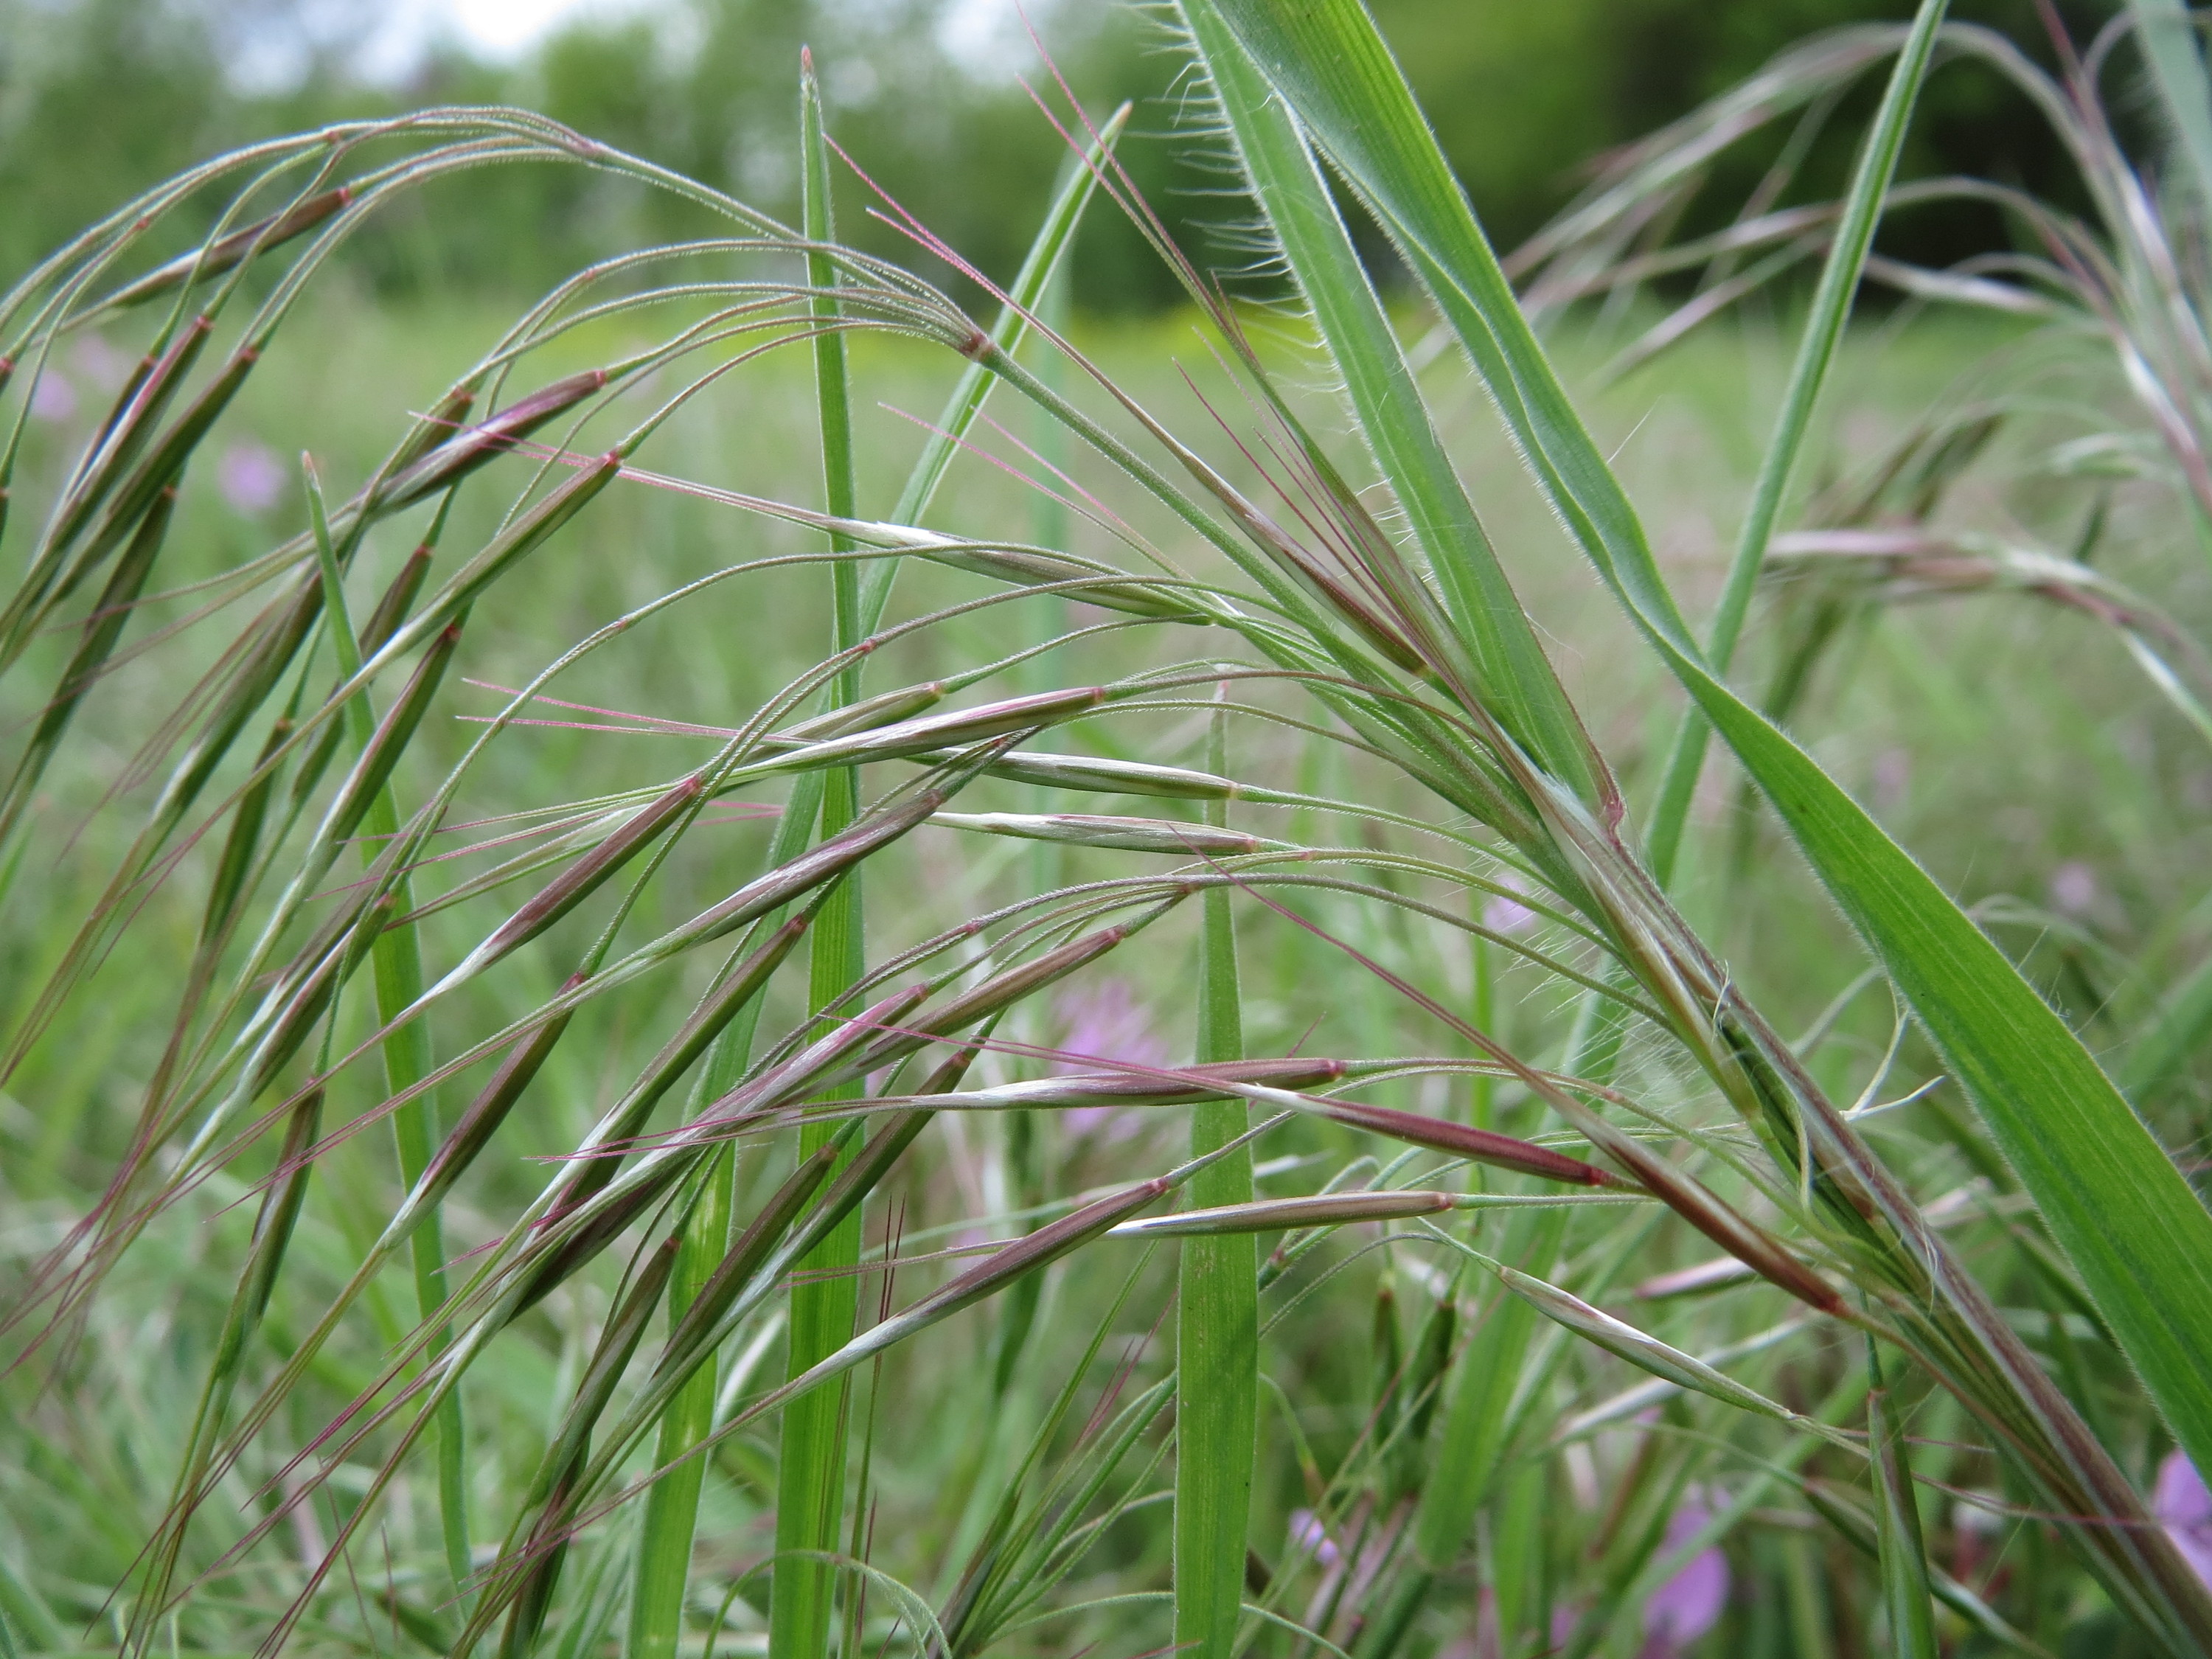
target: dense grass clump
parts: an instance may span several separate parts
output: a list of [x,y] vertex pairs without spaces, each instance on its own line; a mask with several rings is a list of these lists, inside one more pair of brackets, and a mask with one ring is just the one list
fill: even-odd
[[[2120,151],[2099,98],[2124,26],[2051,82],[1996,35],[1916,20],[1818,40],[1614,164],[1561,222],[1501,267],[1361,8],[1183,0],[1189,115],[1258,205],[1245,237],[1299,303],[1245,307],[1170,239],[1114,159],[1127,118],[1041,98],[1069,158],[1020,272],[995,287],[841,152],[796,64],[804,211],[795,225],[521,111],[459,108],[330,129],[220,157],[98,222],[0,300],[10,586],[0,603],[7,1290],[0,1630],[9,1650],[599,1653],[1805,1654],[2212,1650],[2212,1224],[2195,1188],[2212,984],[2202,890],[2212,349],[2201,325],[2212,163],[2202,58],[2181,13],[2147,0],[2129,15],[2176,128],[2160,173]],[[698,230],[579,272],[519,319],[368,307],[319,277],[386,201],[497,162],[593,169]],[[2081,160],[2102,219],[2007,198],[2044,250],[1973,270],[1917,270],[1873,252],[1884,212],[1998,186],[1892,178],[1923,77],[1959,58],[2015,78]],[[1782,167],[1723,236],[1669,237],[1712,155],[1869,73],[1885,88],[1843,202],[1797,203]],[[1066,317],[1064,255],[1084,215],[1126,214],[1190,299],[1174,325],[1085,329]],[[838,235],[866,210],[993,295],[985,317]],[[1418,292],[1386,307],[1339,211],[1344,191],[1391,238]],[[1740,314],[1799,261],[1820,273],[1802,319]],[[1915,304],[1847,332],[1863,276]]]

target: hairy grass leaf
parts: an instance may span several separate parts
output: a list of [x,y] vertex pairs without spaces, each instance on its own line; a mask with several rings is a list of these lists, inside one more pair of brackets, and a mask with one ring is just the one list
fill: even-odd
[[2075,1036],[1947,894],[1808,757],[1710,672],[1680,617],[1626,495],[1567,399],[1379,34],[1350,0],[1316,0],[1291,8],[1221,0],[1231,30],[1399,246],[1466,348],[1550,500],[1633,621],[1776,806],[1831,894],[1869,944],[1975,1103],[2185,1445],[2201,1466],[2212,1466],[2212,1218]]

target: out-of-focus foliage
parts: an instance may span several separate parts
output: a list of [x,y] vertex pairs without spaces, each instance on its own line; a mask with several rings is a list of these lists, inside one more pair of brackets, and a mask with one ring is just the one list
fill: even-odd
[[240,124],[209,31],[198,21],[142,0],[93,0],[62,9],[37,4],[32,0],[0,0],[0,266],[14,273],[78,228],[93,203],[104,209],[139,188],[131,180],[161,176],[228,137]]
[[[945,47],[949,0],[674,0],[573,22],[514,65],[494,65],[434,48],[401,84],[365,85],[358,70],[373,12],[329,0],[0,0],[0,267],[19,271],[80,225],[88,210],[222,144],[334,118],[438,102],[516,102],[766,206],[796,205],[789,65],[803,40],[841,43],[820,68],[834,130],[879,184],[989,272],[1006,275],[1054,173],[1057,148],[1013,72],[1035,60],[998,66]],[[1814,28],[1902,14],[1893,0],[1371,0],[1494,237],[1510,246],[1560,207],[1593,158],[1687,110]],[[442,198],[433,191],[361,245],[363,275],[386,292],[426,285],[533,289],[595,252],[675,230],[635,216],[680,212],[562,169],[515,168],[466,182],[465,234],[422,233]],[[1182,237],[1245,216],[1193,135],[1169,54],[1140,10],[1092,0],[1042,0],[1028,9],[1054,55],[1101,110],[1123,96],[1140,101],[1135,134],[1122,153],[1138,182]],[[1959,173],[2021,182],[2048,199],[2076,193],[2063,155],[2023,100],[1940,65],[1930,82],[1903,173]],[[1099,215],[1074,265],[1077,303],[1091,309],[1146,309],[1173,301],[1172,284],[1120,220]],[[1996,214],[1964,210],[1901,220],[1886,229],[1886,246],[1922,264],[1944,264],[2007,241]],[[1801,182],[1808,195],[1834,192],[1877,88],[1870,82],[1834,111]],[[1954,15],[1996,25],[2034,52],[2044,33],[2031,0],[1960,0]],[[1765,161],[1752,145],[1728,159],[1705,200],[1741,203]],[[915,257],[899,234],[861,217],[866,192],[856,186],[842,220],[872,252]],[[2082,39],[2111,8],[2099,0],[2065,0],[2058,9]]]
[[[1643,136],[1741,82],[1776,54],[1821,29],[1867,21],[1899,21],[1912,9],[1900,0],[1368,0],[1493,239],[1510,247],[1556,212],[1591,159]],[[1905,178],[1938,173],[2002,179],[2069,202],[2080,193],[2058,143],[2026,101],[1982,75],[1946,70],[1940,61],[1925,85],[1900,172]],[[1885,233],[1919,263],[1943,264],[2005,242],[1996,215],[1949,211]],[[1827,121],[1801,185],[1808,198],[1838,194],[1881,85],[1869,76]],[[2051,59],[2043,15],[2033,0],[1954,0],[1952,19],[1995,27],[2041,62]],[[1732,213],[1763,171],[1772,147],[1732,155],[1705,198]],[[2110,0],[2057,0],[2053,9],[2080,41],[2118,8]]]
[[[880,185],[990,273],[1007,275],[1055,173],[1060,148],[1017,77],[947,52],[943,0],[867,0],[866,30],[854,28],[852,0],[684,0],[573,22],[514,65],[489,64],[434,45],[401,85],[367,85],[356,70],[368,38],[362,12],[308,0],[0,0],[0,268],[20,271],[76,231],[87,214],[219,147],[321,122],[434,103],[520,102],[607,142],[787,214],[796,214],[797,178],[790,67],[804,41],[841,42],[820,66],[826,100],[840,139]],[[515,167],[469,178],[414,202],[362,242],[356,261],[379,289],[537,289],[603,251],[677,234],[684,210],[564,169]],[[1171,102],[1174,62],[1144,16],[1108,6],[1031,7],[1054,58],[1081,81],[1100,112],[1124,96],[1146,104],[1148,132],[1123,147],[1131,173],[1184,234],[1200,220],[1237,218],[1239,204],[1212,198]],[[1166,303],[1172,286],[1130,229],[1101,216],[1076,263],[1079,303],[1121,310]],[[869,192],[851,185],[851,241],[902,259],[918,259],[904,236],[864,216]],[[441,211],[465,191],[466,214]]]

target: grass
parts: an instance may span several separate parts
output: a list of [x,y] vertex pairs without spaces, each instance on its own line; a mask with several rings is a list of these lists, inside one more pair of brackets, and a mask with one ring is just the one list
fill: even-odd
[[[2180,1004],[2210,931],[2198,905],[2203,740],[2103,616],[2025,585],[1915,606],[1848,599],[1776,748],[1662,614],[1709,615],[1755,478],[1796,529],[1854,495],[1933,403],[2008,363],[2124,428],[2128,393],[2094,354],[2022,320],[1893,318],[1846,333],[1793,468],[1767,442],[1796,348],[1795,319],[1724,319],[1607,385],[1599,372],[1656,314],[1632,307],[1501,347],[1492,386],[1559,376],[1583,420],[1522,434],[1551,471],[1523,471],[1463,357],[1415,349],[1435,315],[1373,300],[1303,145],[1311,134],[1387,220],[1435,207],[1395,190],[1419,153],[1352,155],[1317,82],[1237,4],[1190,16],[1316,325],[1254,314],[1251,356],[1203,313],[1072,336],[1105,382],[1030,343],[1011,358],[893,276],[759,222],[745,290],[638,298],[527,350],[515,387],[610,369],[541,439],[791,507],[764,513],[642,480],[502,457],[403,512],[379,505],[380,459],[508,322],[456,306],[386,313],[314,284],[247,376],[143,544],[150,590],[39,781],[4,865],[9,1335],[0,1617],[14,1649],[840,1652],[1637,1652],[1666,1636],[1717,1548],[1734,1584],[1689,1638],[1705,1651],[2191,1650],[2204,1595],[2155,1529],[2080,1523],[2136,1505],[2190,1425],[2187,1391],[2136,1383],[2140,1331],[2007,1136],[2036,1115],[1959,985],[2057,1010],[2113,1073],[2164,1054],[2141,1109],[2184,1156],[2203,1136],[2203,1076]],[[2064,544],[2085,493],[2036,464],[2065,421],[2027,398],[1922,514],[1942,532]],[[1792,812],[1806,866],[1725,762],[1690,793],[1671,902],[1605,826],[1615,786],[1639,824],[1676,741],[1681,678]],[[1869,826],[1820,837],[1838,788],[1859,798],[2003,949],[1945,974],[1852,888]],[[294,654],[188,805],[139,746],[217,730],[241,629],[279,595],[303,615]],[[2114,575],[2188,620],[2204,605],[2184,506],[2142,477],[2101,487]],[[0,696],[25,731],[102,620],[85,584],[27,627]],[[321,537],[295,483],[256,514],[221,500],[212,463],[244,439],[311,453],[330,496]],[[97,403],[74,426],[23,424],[8,548],[33,545]],[[656,343],[755,301],[787,343],[647,418],[738,343],[660,360]],[[935,486],[928,412],[996,380],[974,445],[1072,483],[1060,504],[965,453]],[[1826,589],[1770,583],[1744,636],[1744,685],[1787,668]],[[494,840],[556,808],[574,828],[556,860],[379,931],[532,843]],[[146,338],[156,307],[60,339],[52,363],[78,380]],[[222,577],[281,544],[250,596],[166,637]],[[979,538],[974,546],[883,559],[883,519]],[[773,884],[860,836],[880,842],[837,879]],[[860,702],[862,734],[759,737]],[[104,901],[110,876],[174,847],[177,867]],[[360,621],[393,592],[411,617],[394,648]],[[264,250],[216,331],[273,291]],[[1376,470],[1395,485],[1401,551],[1376,528]],[[550,925],[507,921],[564,867]],[[498,117],[479,143],[543,146],[543,130]],[[208,907],[217,867],[246,870],[232,911]],[[948,714],[1024,695],[988,725]]]
[[[1887,618],[1865,646],[1859,672],[1841,687],[1824,755],[1841,775],[1890,792],[1888,817],[1896,831],[1972,896],[2011,895],[2041,908],[2052,872],[2063,863],[2085,862],[2098,872],[2110,906],[2090,964],[2133,957],[2172,913],[2192,902],[2184,797],[2155,786],[2161,778],[2186,786],[2196,772],[2185,734],[2147,706],[2117,653],[2083,652],[2085,674],[2061,684],[2036,671],[2050,647],[2045,623],[2022,605]],[[147,1403],[172,1392],[157,1379],[172,1375],[191,1388],[196,1350],[179,1331],[167,1340],[146,1323],[176,1288],[163,1256],[184,1264],[201,1297],[225,1296],[234,1243],[222,1230],[239,1221],[213,1206],[175,1217],[163,1235],[176,1241],[143,1270],[129,1268],[113,1283],[99,1317],[110,1332],[112,1363],[144,1380],[137,1394],[82,1413],[27,1402],[13,1420],[75,1449],[80,1472],[54,1487],[52,1455],[17,1441],[9,1466],[39,1495],[52,1494],[17,1539],[44,1538],[32,1562],[34,1583],[60,1585],[59,1612],[83,1617],[93,1604],[73,1598],[118,1581],[141,1535],[151,1528],[156,1494],[132,1470],[158,1466],[175,1431]],[[97,1176],[120,1107],[118,1080],[146,1074],[165,1013],[157,981],[112,969],[101,981],[106,1001],[100,1042],[118,1052],[97,1065],[60,1044],[34,1054],[9,1091],[12,1201],[22,1252],[35,1248]],[[1639,382],[1618,389],[1604,404],[1604,420],[1626,446],[1621,463],[1654,503],[1662,545],[1681,549],[1685,575],[1695,580],[1697,544],[1708,533],[1700,504],[1679,482],[1698,468],[1705,477],[1741,477],[1741,432],[1757,426],[1749,399],[1729,409],[1725,389],[1765,380],[1771,396],[1780,353],[1757,336],[1707,337]],[[1505,506],[1492,516],[1534,605],[1567,636],[1593,642],[1563,655],[1565,673],[1586,707],[1611,711],[1598,730],[1624,744],[1651,747],[1666,738],[1640,711],[1653,690],[1649,671],[1639,674],[1602,643],[1615,629],[1533,503],[1516,500],[1516,482],[1462,393],[1462,416],[1448,432]],[[1792,1021],[1807,1022],[1843,983],[1833,920],[1787,867],[1768,860],[1753,873],[1755,902],[1766,914],[1791,918],[1784,930],[1737,924],[1727,934],[1731,953],[1773,988]],[[572,581],[535,589],[536,611],[486,618],[471,636],[471,678],[517,684],[534,665],[533,642],[577,636],[647,592],[641,573],[579,558]],[[1357,990],[1329,967],[1334,993],[1304,979],[1302,939],[1275,938],[1246,997],[1255,1052],[1279,1052],[1322,1016],[1310,1046],[1324,1052],[1356,1052],[1363,1043]],[[1370,1340],[1358,1317],[1274,1333],[1267,1348],[1268,1372],[1302,1401],[1306,1433],[1322,1437],[1322,1452],[1342,1447],[1357,1430],[1358,1401],[1369,1386],[1340,1350]],[[957,1362],[961,1343],[902,1384],[909,1397],[930,1399],[932,1417],[950,1426],[914,1451],[928,1455],[892,1475],[879,1538],[917,1538],[933,1526],[936,1493],[988,1425],[970,1417]],[[649,650],[628,654],[578,699],[626,709],[738,708],[758,692],[714,682],[746,669],[763,685],[801,653],[735,665],[713,653],[679,682]],[[599,1066],[580,1066],[557,1050],[511,1169],[532,1151],[553,1151],[582,1131],[597,1077],[644,1057],[652,1036],[583,1015]],[[444,312],[392,316],[341,309],[320,323],[348,346],[354,365],[374,364],[404,404],[409,382],[434,379],[441,337],[467,338],[465,319]],[[491,1443],[526,1445],[542,1410],[528,1402],[555,1384],[564,1346],[556,1321],[529,1327],[535,1338],[486,1373],[476,1427]],[[1907,347],[1863,338],[1847,354],[1845,368],[1899,386],[1908,414],[1921,386],[1964,371],[1991,343],[1972,323],[1923,331]],[[636,743],[666,742],[545,728],[529,734],[533,753],[517,755],[488,792],[528,795],[543,780],[631,777]],[[969,1213],[968,1193],[1006,1167],[1008,1151],[995,1133],[968,1139],[964,1160],[951,1148],[934,1154],[908,1218],[913,1234]],[[769,1511],[760,1476],[749,1480],[744,1463],[720,1458],[706,1481],[702,1548],[707,1562],[744,1563],[747,1519]],[[680,551],[727,534],[714,517],[640,492],[609,505],[630,521],[609,529],[610,550],[650,534],[656,544]],[[937,365],[920,351],[861,343],[863,374],[908,407],[933,406]],[[82,885],[118,849],[101,847],[95,819],[53,886],[18,882],[10,901],[66,915],[87,901]],[[745,423],[768,438],[805,429],[811,394],[798,360],[772,365],[754,383],[783,413]],[[1165,321],[1085,341],[1108,362],[1144,368],[1187,339],[1188,324]],[[350,1148],[338,1156],[336,1200],[368,1213],[390,1202],[395,1171]],[[1195,1041],[1179,999],[1168,992],[1188,972],[1187,946],[1161,961],[1158,977],[1131,970],[1162,990],[1140,997],[1165,1042]],[[2087,801],[2073,787],[2074,769],[2058,763],[2117,731],[2133,744],[2143,765],[2110,765],[2106,788]],[[924,890],[953,879],[973,882],[973,891],[1018,865],[1018,848],[968,876],[945,860],[960,848],[925,857],[907,884]],[[237,520],[209,491],[195,502],[208,569],[244,540]],[[1996,718],[1986,688],[2006,687],[2003,729],[2015,736],[2024,763],[2002,780],[1977,767]],[[31,965],[13,983],[28,983],[58,946],[58,923],[38,924],[36,913],[10,928],[11,949]],[[189,895],[158,896],[141,944],[155,956],[193,921]],[[1525,972],[1504,971],[1500,998],[1540,1031],[1559,1016]],[[1255,1537],[1280,1538],[1291,1509],[1302,1507],[1296,1482],[1261,1481]],[[301,1242],[328,1263],[323,1273],[343,1273],[346,1212],[310,1223]],[[1852,1042],[1834,1044],[1823,1056],[1838,1078],[1863,1065],[1881,1034],[1861,1020],[1854,1027],[1861,1054],[1850,1060]],[[911,447],[911,431],[886,416],[861,421],[861,434],[890,453]],[[952,499],[981,505],[1002,487],[980,468],[954,475]],[[501,1200],[495,1187],[472,1196],[463,1237],[472,1246]],[[764,832],[739,823],[725,829],[724,857],[742,859]],[[1132,1540],[1115,1553],[1120,1571],[1143,1583],[1146,1554]],[[1146,753],[1199,762],[1195,736],[1148,745]],[[1042,1346],[1051,1344],[1050,1312],[1087,1294],[1076,1284],[1052,1290]],[[407,1292],[394,1285],[386,1299],[387,1331],[403,1330]],[[705,474],[723,447],[695,428],[696,465]],[[433,724],[423,741],[448,754],[465,732]],[[804,454],[744,456],[765,476],[780,464],[803,468]],[[1909,756],[1903,781],[1877,785],[1885,756]],[[119,708],[143,708],[145,691],[118,683],[108,693]],[[1708,823],[1725,830],[1732,809],[1725,792],[1708,799]],[[435,1540],[428,1533],[401,1531],[395,1550],[403,1558]],[[329,465],[346,453],[343,430],[315,446]],[[1297,775],[1296,748],[1276,746],[1269,759]],[[270,410],[285,407],[288,389],[274,380],[264,396]],[[1452,948],[1445,941],[1401,940],[1396,948]],[[1346,1295],[1356,1304],[1363,1266],[1352,1268]],[[336,1398],[349,1373],[333,1370],[325,1383]],[[248,409],[246,432],[270,432]],[[811,603],[795,587],[787,603],[795,610]],[[1020,506],[1012,488],[1003,489],[1006,511]],[[1097,1152],[1074,1148],[1077,1169]],[[2192,928],[2169,948],[2185,953]],[[239,1626],[250,1631],[253,1615],[241,1609]],[[589,1320],[589,1302],[568,1317]],[[416,353],[424,367],[407,371]]]

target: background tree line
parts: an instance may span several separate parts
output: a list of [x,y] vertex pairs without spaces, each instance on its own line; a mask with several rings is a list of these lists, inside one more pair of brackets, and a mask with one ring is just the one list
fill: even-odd
[[[397,85],[358,73],[371,9],[344,0],[0,0],[0,267],[18,273],[98,210],[197,156],[262,134],[435,102],[516,102],[773,208],[794,201],[793,64],[804,40],[856,38],[851,14],[866,10],[867,54],[822,65],[835,130],[880,185],[989,271],[1009,270],[1034,216],[1007,204],[1042,200],[1063,152],[1012,74],[958,58],[944,44],[948,0],[683,0],[568,25],[511,65],[433,47]],[[1589,161],[1736,82],[1774,53],[1820,27],[1903,15],[1896,0],[1370,0],[1497,240],[1510,246],[1571,198]],[[395,297],[422,286],[534,289],[597,250],[654,235],[659,209],[563,169],[516,169],[410,200],[353,256],[366,283]],[[1090,0],[1031,7],[1069,77],[1101,108],[1124,96],[1140,100],[1126,162],[1163,216],[1186,237],[1215,231],[1214,261],[1234,264],[1242,209],[1206,155],[1203,113],[1188,107],[1155,27],[1137,9]],[[1925,95],[1904,174],[1958,172],[2013,180],[2062,202],[2077,192],[2048,128],[1990,77],[1937,69]],[[1074,269],[1074,302],[1091,310],[1145,310],[1173,301],[1172,283],[1114,215],[1097,215]],[[1894,226],[1891,251],[1938,264],[2005,243],[2010,233],[1995,213],[1947,210]],[[1847,99],[1829,123],[1792,195],[1833,191],[1865,114]],[[2034,0],[1957,0],[1954,16],[1994,25],[2045,62],[2051,46]],[[1726,159],[1705,198],[1717,215],[1741,200],[1768,159],[1754,143]],[[857,189],[848,233],[875,251],[912,258],[911,245],[883,224],[860,222]],[[2096,0],[2063,0],[2057,9],[2080,40],[2112,9]]]

